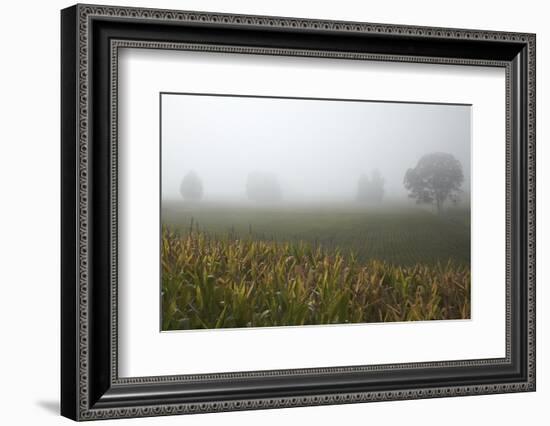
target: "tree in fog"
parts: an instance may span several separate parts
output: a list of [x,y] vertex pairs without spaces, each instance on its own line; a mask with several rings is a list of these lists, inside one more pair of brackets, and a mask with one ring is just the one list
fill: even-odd
[[258,202],[279,202],[282,198],[282,191],[276,175],[267,173],[257,172],[253,172],[248,175],[246,186],[246,190],[247,196],[250,200]]
[[455,203],[460,192],[460,187],[464,180],[464,177],[461,164],[453,155],[446,153],[433,153],[425,155],[421,158],[415,168],[408,169],[404,178],[404,186],[409,192],[409,197],[416,199],[417,203],[435,204],[438,214],[442,212],[444,202],[449,199]]
[[368,175],[364,174],[361,175],[358,182],[357,195],[357,200],[361,202],[374,203],[380,203],[384,196],[384,184],[385,182],[380,173],[377,169],[372,171],[370,179]]
[[185,175],[181,182],[180,187],[180,193],[185,200],[192,201],[198,201],[202,199],[203,193],[203,187],[202,182],[198,175],[193,171],[191,171]]

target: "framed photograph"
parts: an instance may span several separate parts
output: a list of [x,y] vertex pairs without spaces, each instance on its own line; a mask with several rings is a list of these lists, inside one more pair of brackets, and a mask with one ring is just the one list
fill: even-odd
[[534,34],[85,5],[77,5],[61,11],[62,89],[62,266],[61,299],[62,341],[61,412],[73,420],[86,420],[515,392],[535,391],[535,38]]

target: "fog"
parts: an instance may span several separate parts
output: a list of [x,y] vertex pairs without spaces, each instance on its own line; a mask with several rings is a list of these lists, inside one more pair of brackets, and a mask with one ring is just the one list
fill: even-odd
[[385,199],[406,199],[407,193],[402,182],[406,170],[415,166],[422,156],[434,152],[451,153],[462,164],[464,175],[463,191],[469,192],[470,177],[471,106],[462,105],[336,101],[162,94],[161,151],[162,200],[181,200],[180,185],[183,177],[193,171],[202,181],[204,201],[246,201],[247,177],[252,173],[263,173],[279,180],[283,202],[353,201],[356,197],[359,177],[378,169],[385,182]]

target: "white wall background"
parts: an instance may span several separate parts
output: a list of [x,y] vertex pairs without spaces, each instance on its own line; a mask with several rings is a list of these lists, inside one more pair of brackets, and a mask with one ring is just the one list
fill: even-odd
[[[53,0],[46,2],[32,1],[10,2],[2,6],[0,86],[0,289],[0,395],[2,424],[69,424],[68,420],[58,416],[59,392],[59,175],[59,10],[72,4],[66,1]],[[550,398],[550,316],[546,308],[550,305],[550,293],[546,286],[550,277],[550,228],[550,168],[543,167],[550,159],[550,149],[546,143],[549,127],[545,119],[550,113],[550,95],[546,78],[550,73],[550,34],[544,2],[536,0],[512,1],[506,0],[445,2],[428,0],[371,2],[347,0],[332,1],[298,0],[207,0],[113,1],[104,0],[103,4],[121,4],[137,6],[391,23],[533,32],[537,33],[538,179],[538,240],[538,389],[536,393],[349,405],[147,419],[119,420],[120,424],[169,424],[210,425],[222,423],[230,425],[285,424],[351,424],[355,423],[425,425],[467,425],[490,421],[498,425],[545,424]]]

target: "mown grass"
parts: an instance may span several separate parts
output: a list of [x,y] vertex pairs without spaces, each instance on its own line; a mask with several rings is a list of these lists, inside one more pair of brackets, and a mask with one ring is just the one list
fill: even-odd
[[409,266],[398,266],[379,260],[360,261],[352,252],[342,253],[337,248],[328,250],[321,245],[305,242],[283,242],[260,240],[231,233],[213,235],[190,228],[187,233],[164,226],[162,230],[161,254],[162,270],[162,330],[335,324],[427,320],[465,319],[470,317],[470,267],[459,263],[416,264]]

